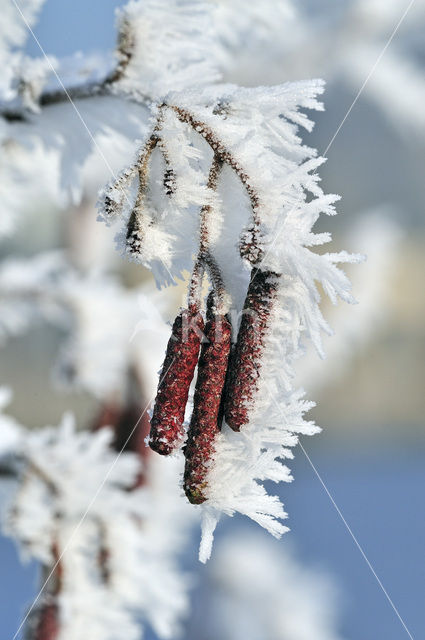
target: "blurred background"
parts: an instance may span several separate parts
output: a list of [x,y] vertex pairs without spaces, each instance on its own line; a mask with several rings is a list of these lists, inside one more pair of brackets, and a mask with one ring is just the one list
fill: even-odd
[[[299,366],[299,382],[318,406],[310,414],[324,430],[320,436],[302,441],[310,461],[298,446],[291,465],[294,483],[278,487],[289,515],[290,533],[277,542],[242,518],[226,519],[218,530],[216,554],[206,568],[197,562],[198,530],[185,551],[184,565],[194,576],[193,609],[182,637],[199,640],[281,638],[307,640],[323,637],[298,630],[298,635],[270,623],[280,610],[289,612],[297,606],[285,589],[285,572],[294,576],[302,596],[312,604],[323,601],[324,625],[334,630],[323,638],[400,640],[409,636],[394,607],[414,638],[422,637],[425,621],[423,603],[425,574],[425,519],[422,514],[425,482],[425,297],[423,291],[425,232],[423,201],[425,166],[425,1],[417,0],[397,30],[393,32],[409,4],[405,0],[359,1],[299,0],[295,15],[282,25],[264,25],[262,36],[237,52],[227,67],[227,80],[250,86],[316,77],[326,79],[325,111],[314,116],[316,128],[303,139],[329,159],[320,172],[326,192],[341,194],[337,218],[321,220],[318,226],[333,233],[332,252],[342,248],[369,255],[366,263],[348,268],[359,304],[353,309],[324,305],[324,313],[337,334],[326,342],[327,360],[322,362],[311,352]],[[82,391],[64,393],[52,386],[52,366],[64,335],[59,329],[40,323],[23,335],[12,338],[1,348],[0,383],[13,387],[14,399],[9,411],[29,427],[57,423],[64,409],[74,409],[80,421],[90,421],[96,410],[96,399]],[[62,58],[83,54],[110,56],[115,44],[114,9],[124,3],[103,0],[47,1],[34,31],[47,54]],[[64,246],[80,218],[95,220],[95,194],[89,174],[80,206],[59,209],[45,193],[35,194],[26,205],[26,221],[13,237],[0,244],[0,256],[32,256],[39,251]],[[22,564],[10,539],[0,538],[0,583],[1,639],[12,640],[25,606],[37,591],[37,566]],[[151,278],[143,269],[127,264],[115,253],[112,235],[99,224],[91,232],[94,245],[79,248],[82,261],[95,261],[100,253],[131,287]],[[179,288],[160,303],[169,321],[182,300]],[[277,566],[276,587],[262,585],[262,574]],[[28,38],[27,54],[39,56],[36,42]],[[229,553],[233,559],[239,552],[237,570],[229,573]],[[244,26],[241,37],[250,38],[249,27]],[[358,546],[362,548],[374,570],[366,562]],[[391,43],[376,63],[392,35]]]

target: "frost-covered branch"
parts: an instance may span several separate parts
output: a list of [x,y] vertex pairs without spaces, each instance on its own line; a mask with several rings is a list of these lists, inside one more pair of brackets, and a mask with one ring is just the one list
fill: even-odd
[[[11,77],[5,76],[0,91],[1,104],[0,116],[10,123],[17,122],[31,123],[31,113],[36,113],[45,107],[70,101],[75,101],[98,96],[106,96],[114,92],[114,85],[123,75],[127,66],[131,60],[131,55],[126,48],[126,30],[128,26],[124,18],[118,24],[117,64],[115,70],[105,73],[104,77],[88,82],[81,82],[60,88],[48,86],[57,72],[62,73],[60,62],[52,58],[46,59],[41,58],[31,60],[16,49],[24,43],[29,34],[24,20],[13,3],[7,0],[6,5],[8,13],[4,18],[5,34],[0,34],[0,40],[4,46],[0,50],[0,56],[8,60],[7,69]],[[23,3],[20,8],[28,24],[32,25],[44,0]],[[74,76],[82,75],[77,66],[74,72]],[[13,25],[12,30],[6,33],[6,25],[9,29]],[[78,57],[74,62],[78,64]]]
[[[171,93],[165,101],[152,108],[152,131],[134,165],[139,173],[130,168],[121,173],[125,180],[125,197],[121,196],[122,177],[105,190],[103,216],[109,224],[115,221],[122,225],[123,250],[153,270],[159,283],[166,284],[161,264],[166,257],[168,273],[177,278],[183,266],[180,260],[187,238],[177,231],[180,225],[192,224],[191,238],[208,239],[208,256],[217,266],[225,307],[216,307],[217,287],[213,272],[210,276],[211,292],[207,305],[206,324],[198,314],[203,305],[199,295],[199,257],[195,259],[187,309],[176,318],[162,370],[152,420],[150,443],[153,450],[166,455],[180,446],[184,438],[183,420],[191,382],[197,363],[198,369],[192,416],[184,449],[186,461],[184,488],[190,502],[203,505],[204,522],[201,560],[208,559],[214,528],[222,512],[232,515],[236,510],[254,519],[277,537],[287,530],[279,521],[286,516],[278,499],[264,492],[264,480],[288,481],[292,478],[282,460],[291,456],[290,448],[297,443],[299,433],[311,435],[319,430],[303,416],[311,406],[292,386],[293,364],[303,351],[303,341],[309,338],[322,355],[320,333],[331,331],[320,313],[317,280],[334,303],[338,297],[352,303],[349,282],[336,263],[359,260],[357,255],[318,254],[310,248],[330,241],[330,234],[313,234],[312,227],[322,212],[333,215],[336,196],[323,195],[316,170],[324,160],[316,157],[315,151],[303,145],[299,133],[300,126],[310,130],[313,125],[301,109],[322,109],[315,96],[323,91],[321,82],[313,81],[252,90],[220,85]],[[239,184],[238,196],[232,195],[231,223],[233,235],[226,234],[224,212],[228,195],[223,184],[224,168]],[[237,341],[231,352],[228,314],[232,311]],[[164,173],[173,171],[173,191],[164,189]],[[180,146],[178,163],[171,149],[178,131]],[[156,139],[167,149],[167,163],[161,162]],[[242,281],[247,296],[242,306],[236,289]],[[201,329],[207,337],[199,355]],[[137,245],[132,234],[137,227]],[[186,257],[197,252],[192,247]],[[204,213],[208,212],[207,232]]]
[[[187,608],[185,580],[177,572],[175,560],[191,518],[178,495],[169,492],[169,482],[176,472],[176,465],[169,461],[146,459],[143,430],[149,424],[140,408],[127,414],[109,410],[108,419],[115,418],[109,428],[104,425],[106,413],[98,418],[95,432],[77,431],[69,415],[58,428],[47,428],[35,432],[26,430],[1,415],[2,434],[0,454],[18,462],[19,479],[17,492],[6,520],[6,532],[18,540],[24,557],[37,559],[44,566],[47,586],[37,607],[31,614],[30,624],[35,640],[47,637],[36,635],[54,628],[56,635],[50,637],[73,640],[88,634],[94,640],[116,640],[120,638],[139,638],[139,618],[149,623],[161,638],[174,637],[179,620]],[[5,444],[3,435],[5,424],[11,436]],[[173,517],[173,531],[166,524],[169,517]],[[110,447],[114,442],[120,457]]]

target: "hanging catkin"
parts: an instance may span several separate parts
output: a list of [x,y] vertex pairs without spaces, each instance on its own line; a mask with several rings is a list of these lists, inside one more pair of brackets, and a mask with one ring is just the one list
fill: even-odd
[[59,635],[59,630],[58,609],[56,604],[52,602],[47,602],[37,611],[36,618],[36,622],[32,637],[36,640],[56,640]]
[[220,406],[226,374],[231,343],[231,325],[225,315],[218,314],[212,307],[212,297],[210,294],[207,322],[205,329],[205,337],[207,341],[202,344],[198,367],[198,374],[194,399],[194,407],[189,429],[187,443],[185,447],[185,456],[186,460],[184,476],[184,490],[190,502],[194,504],[200,504],[206,500],[205,490],[207,486],[206,478],[210,462],[214,452],[214,441],[220,430],[219,417]]
[[175,319],[160,376],[159,384],[151,421],[149,444],[153,450],[163,455],[168,455],[180,445],[184,433],[183,426],[186,405],[190,386],[198,359],[200,342],[204,325],[203,319],[196,307],[182,311]]
[[225,394],[225,418],[228,425],[235,431],[239,431],[249,420],[249,411],[257,391],[265,340],[270,328],[270,313],[277,296],[279,275],[273,272],[253,269],[245,301],[242,318],[234,351],[230,362]]

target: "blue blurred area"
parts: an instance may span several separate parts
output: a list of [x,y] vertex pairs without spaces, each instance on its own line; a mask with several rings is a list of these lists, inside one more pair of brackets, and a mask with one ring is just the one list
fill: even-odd
[[[422,605],[425,573],[424,541],[425,537],[425,520],[421,511],[425,473],[423,462],[423,451],[397,449],[382,451],[379,447],[363,452],[347,441],[341,450],[315,450],[309,454],[309,440],[304,438],[305,449],[408,628],[413,637],[419,638],[425,626],[425,612]],[[341,594],[340,628],[341,638],[348,640],[402,640],[409,637],[301,449],[297,447],[294,459],[290,465],[295,477],[292,485],[280,486],[279,494],[289,515],[287,523],[291,530],[277,545],[295,547],[299,559],[308,566],[315,566],[332,576]],[[217,541],[237,524],[232,520],[223,521],[217,533]],[[237,518],[239,526],[247,526],[246,519]],[[271,493],[276,492],[271,484],[268,488]],[[194,556],[197,550],[197,542],[194,546]]]
[[[423,451],[395,449],[384,451],[378,449],[364,453],[345,451],[323,454],[311,453],[310,457],[356,538],[413,636],[419,638],[425,626],[425,612],[422,605],[425,573],[424,543],[425,537],[425,520],[419,507],[423,502],[423,488],[425,484],[425,471],[423,463]],[[347,529],[302,451],[298,448],[293,467],[295,475],[294,484],[280,492],[290,515],[289,525],[303,558],[309,562],[320,562],[336,576],[346,602],[343,618],[342,636],[352,640],[396,640],[406,638],[406,633]],[[309,441],[305,445],[308,454]]]
[[[425,626],[425,611],[422,604],[425,573],[425,521],[422,511],[425,471],[422,452],[400,448],[383,451],[378,448],[362,451],[347,442],[339,451],[312,450],[311,459],[413,636],[419,639]],[[284,546],[289,544],[297,549],[299,558],[309,566],[318,566],[333,575],[342,594],[341,637],[347,640],[402,640],[408,636],[300,448],[291,465],[295,475],[294,483],[282,487],[280,494],[290,515],[288,523],[292,530],[278,544]],[[23,605],[36,594],[35,567],[22,567],[10,542],[2,538],[0,545],[0,562],[2,567],[0,593],[8,595],[8,604],[2,615],[1,640],[11,640],[18,627]],[[197,562],[199,530],[196,530],[185,560],[201,586],[205,568]],[[223,520],[217,531],[218,540],[236,526],[254,527],[241,518]],[[194,598],[202,597],[203,589],[195,588]],[[304,444],[308,452],[310,442],[304,438]],[[6,607],[4,596],[0,606]],[[147,640],[156,636],[147,633]]]
[[[61,0],[60,2],[48,0],[43,7],[38,23],[34,26],[34,32],[41,45],[46,53],[60,57],[68,56],[77,51],[89,52],[113,48],[116,40],[115,17],[115,9],[125,3],[121,0],[91,0],[87,2],[80,0]],[[26,49],[29,55],[40,56],[40,50],[34,38],[29,36]]]
[[12,640],[25,614],[28,604],[36,597],[38,587],[38,572],[36,563],[32,562],[23,566],[18,557],[15,545],[8,538],[0,537],[0,565],[1,569],[0,578],[0,640]]

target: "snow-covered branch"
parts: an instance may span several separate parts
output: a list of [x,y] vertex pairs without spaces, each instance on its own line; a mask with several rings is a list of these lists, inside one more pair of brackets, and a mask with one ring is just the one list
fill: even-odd
[[[35,630],[54,627],[58,633],[51,638],[74,640],[87,634],[95,640],[116,640],[120,638],[139,638],[141,618],[153,627],[160,638],[173,638],[179,622],[187,607],[187,581],[178,573],[175,559],[192,519],[177,491],[173,492],[169,481],[177,473],[176,462],[152,459],[148,461],[141,431],[137,449],[128,448],[130,431],[145,429],[148,423],[140,409],[128,416],[109,410],[108,415],[115,423],[108,427],[104,425],[106,415],[97,423],[95,431],[76,431],[72,416],[65,416],[59,427],[28,431],[5,416],[0,417],[2,431],[0,455],[16,466],[19,476],[17,492],[6,520],[5,530],[18,541],[24,557],[38,559],[46,571],[47,587],[32,614],[30,626]],[[126,451],[122,450],[117,437],[122,440],[124,428]],[[170,516],[174,522],[172,531],[167,525]],[[111,448],[115,441],[118,454]]]
[[[153,450],[166,455],[180,446],[184,437],[183,423],[190,384],[198,363],[193,412],[184,449],[186,460],[184,488],[190,502],[203,505],[204,520],[201,559],[205,561],[210,553],[214,528],[222,512],[232,515],[236,510],[254,519],[277,537],[287,530],[279,521],[286,516],[278,499],[265,493],[264,480],[288,481],[292,478],[282,460],[291,456],[290,448],[296,444],[300,433],[311,435],[319,430],[303,416],[311,406],[292,385],[293,363],[303,354],[303,341],[309,338],[322,355],[321,331],[331,332],[319,309],[320,298],[315,283],[319,282],[334,304],[338,297],[353,303],[349,282],[336,264],[360,260],[345,253],[320,255],[310,248],[330,241],[330,234],[316,234],[311,231],[321,212],[333,216],[336,197],[322,194],[317,170],[323,161],[314,150],[303,145],[298,130],[314,126],[301,109],[322,109],[316,98],[323,90],[322,82],[314,81],[266,88],[248,89],[219,85],[170,93],[165,101],[152,108],[151,130],[136,159],[104,192],[102,214],[107,223],[124,224],[120,234],[123,250],[153,270],[159,284],[167,284],[185,268],[190,269],[195,246],[186,243],[200,237],[201,249],[194,263],[187,309],[176,318],[162,370],[152,420],[150,443]],[[239,202],[233,194],[231,217],[233,235],[227,235],[223,213],[228,196],[222,181],[223,167],[239,184]],[[202,287],[197,283],[204,270],[210,275],[211,294],[207,304],[206,325],[199,313],[203,306]],[[227,316],[232,310],[236,315],[237,342],[231,351]],[[178,130],[181,156],[175,167],[172,147]],[[207,338],[198,357],[202,329]],[[182,237],[181,227],[190,224],[191,231]],[[247,296],[241,305],[240,283]],[[188,168],[180,172],[182,155]],[[205,257],[215,265],[213,274]]]

